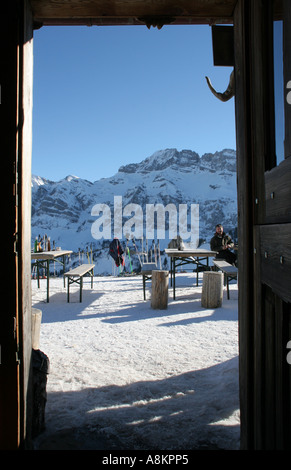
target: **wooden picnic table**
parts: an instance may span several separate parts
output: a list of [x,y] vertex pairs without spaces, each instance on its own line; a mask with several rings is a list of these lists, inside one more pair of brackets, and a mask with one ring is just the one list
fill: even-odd
[[174,249],[165,249],[165,253],[170,257],[171,263],[170,271],[171,273],[171,287],[173,283],[173,297],[175,301],[175,281],[176,267],[184,265],[192,264],[196,265],[196,271],[197,275],[196,284],[198,287],[198,278],[199,270],[201,267],[205,268],[205,264],[201,262],[206,260],[206,266],[209,266],[209,257],[215,257],[217,253],[213,251],[205,249],[186,249],[182,250]]
[[[38,287],[40,287],[39,278],[39,268],[42,268],[46,269],[47,285],[47,302],[49,302],[49,283],[50,273],[49,266],[50,262],[55,261],[63,265],[65,271],[66,257],[70,255],[73,251],[69,250],[53,250],[53,251],[31,252],[31,260],[35,260],[37,269],[37,273]],[[65,277],[64,279],[64,288],[65,286]]]

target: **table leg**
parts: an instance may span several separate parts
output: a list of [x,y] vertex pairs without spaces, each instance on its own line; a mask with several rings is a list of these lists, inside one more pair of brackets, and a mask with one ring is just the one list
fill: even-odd
[[49,270],[49,261],[48,259],[46,263],[47,265],[47,302],[49,302],[49,279],[50,275]]
[[68,276],[67,281],[67,302],[69,302],[69,291],[70,279]]
[[40,287],[39,274],[39,264],[38,260],[36,260],[37,272],[37,282],[38,288]]
[[198,288],[198,284],[199,270],[199,258],[197,258],[196,271],[196,285]]
[[175,277],[176,263],[175,256],[173,259],[173,297],[175,301]]
[[83,276],[81,276],[80,279],[80,302],[82,302],[82,295],[83,281]]
[[[64,271],[63,272],[65,273],[65,255],[63,255],[63,269]],[[63,276],[64,288],[65,286],[65,277]]]

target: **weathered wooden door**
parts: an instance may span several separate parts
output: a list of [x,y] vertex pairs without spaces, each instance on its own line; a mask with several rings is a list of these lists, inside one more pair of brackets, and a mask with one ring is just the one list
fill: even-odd
[[32,17],[28,1],[12,0],[1,6],[0,22],[1,52],[1,163],[3,182],[1,187],[2,195],[2,252],[1,256],[2,266],[2,305],[0,319],[0,448],[13,450],[25,446],[28,440],[29,426],[31,419],[27,418],[31,410],[30,402],[31,340],[31,304],[30,255],[31,245],[30,228],[31,186],[32,104]]
[[[234,17],[235,53],[237,149],[238,157],[238,202],[239,224],[239,321],[240,367],[241,431],[241,448],[256,449],[291,449],[291,365],[288,361],[288,343],[291,338],[291,111],[288,89],[291,84],[291,6],[289,0],[284,0],[281,12],[277,2],[270,0],[242,1],[238,0]],[[276,118],[274,86],[273,32],[277,13],[283,22],[283,45],[284,79],[282,86],[282,97],[285,109],[285,148],[283,161],[279,164],[276,153]]]

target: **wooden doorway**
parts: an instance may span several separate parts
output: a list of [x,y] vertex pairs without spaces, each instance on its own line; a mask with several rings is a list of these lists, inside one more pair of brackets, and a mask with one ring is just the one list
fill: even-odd
[[[183,19],[171,0],[158,8],[155,2],[142,2],[148,12],[166,16],[169,22],[169,13],[180,16],[178,21],[208,22],[211,17],[216,21],[234,22],[238,180],[239,240],[239,324],[240,346],[240,382],[242,449],[291,449],[291,443],[291,393],[291,367],[287,360],[287,343],[291,338],[291,299],[290,294],[291,266],[291,209],[290,205],[291,155],[291,109],[289,95],[291,76],[290,49],[291,12],[289,0],[283,0],[283,30],[285,133],[285,159],[280,165],[276,165],[274,131],[275,127],[273,93],[272,33],[274,12],[280,12],[282,2],[278,0],[243,0],[223,2],[190,2],[193,6],[192,13],[186,0],[184,4],[187,15]],[[6,221],[4,262],[8,270],[5,287],[9,304],[1,318],[0,416],[1,422],[0,436],[2,448],[18,448],[26,443],[30,416],[30,367],[31,353],[30,328],[30,177],[31,141],[33,16],[29,1],[14,0],[5,5],[7,14],[1,16],[1,38],[9,52],[4,59],[1,108],[4,138],[2,144],[8,188],[3,186],[4,216]],[[106,15],[98,17],[99,24],[112,15],[111,21],[133,24],[140,15],[140,1],[134,7],[125,1],[118,20],[113,6],[111,12],[107,2]],[[30,3],[39,6],[38,13],[50,21],[53,13],[67,13],[66,22],[72,21],[66,1],[61,9],[56,2],[34,0]],[[80,24],[93,24],[90,16],[82,14],[82,2],[74,1]],[[96,4],[87,1],[91,12],[96,11]],[[64,24],[64,17],[55,17],[56,24]]]

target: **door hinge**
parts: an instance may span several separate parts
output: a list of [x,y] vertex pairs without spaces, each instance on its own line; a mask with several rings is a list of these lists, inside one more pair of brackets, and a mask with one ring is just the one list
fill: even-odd
[[20,365],[19,353],[20,352],[16,351],[16,361],[17,365]]
[[15,355],[16,353],[16,362],[19,366],[20,362],[19,351],[19,346],[17,343],[17,349]]
[[15,233],[14,238],[15,236],[14,243],[14,252],[17,256],[18,254],[18,233]]

